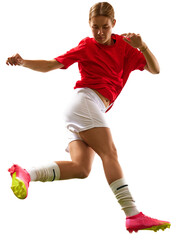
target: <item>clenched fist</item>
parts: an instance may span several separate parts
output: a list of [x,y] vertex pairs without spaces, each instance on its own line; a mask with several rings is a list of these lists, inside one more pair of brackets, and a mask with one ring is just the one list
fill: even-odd
[[9,65],[13,65],[11,66],[15,65],[13,66],[19,65],[19,66],[23,65],[24,59],[18,54],[16,54],[11,57],[7,59],[6,64]]

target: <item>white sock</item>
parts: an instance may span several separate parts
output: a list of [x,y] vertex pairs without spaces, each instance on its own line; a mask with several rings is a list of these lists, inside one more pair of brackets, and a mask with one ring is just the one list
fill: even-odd
[[58,165],[54,162],[49,164],[48,165],[39,167],[37,168],[33,168],[29,170],[28,168],[27,172],[30,174],[31,180],[32,181],[42,181],[42,182],[58,180],[60,179],[60,170]]
[[123,211],[124,211],[127,217],[129,216],[133,216],[139,213],[139,211],[137,209],[135,204],[133,203],[135,202],[132,197],[130,192],[129,191],[128,186],[124,178],[120,178],[122,179],[119,179],[110,184],[110,186],[117,199],[121,206]]

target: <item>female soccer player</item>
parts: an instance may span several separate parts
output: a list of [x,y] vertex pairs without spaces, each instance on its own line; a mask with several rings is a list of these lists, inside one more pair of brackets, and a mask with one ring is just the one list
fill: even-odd
[[7,65],[19,65],[36,71],[47,72],[56,69],[66,69],[77,61],[82,80],[76,82],[75,88],[75,93],[70,106],[67,111],[65,116],[69,142],[67,149],[70,153],[72,161],[58,161],[42,167],[26,170],[17,165],[13,165],[9,170],[12,177],[12,189],[14,193],[18,198],[23,199],[27,197],[29,184],[30,181],[50,181],[77,178],[85,178],[89,175],[92,165],[95,153],[100,156],[108,183],[126,215],[126,227],[129,232],[148,229],[156,231],[170,227],[170,223],[166,221],[162,221],[150,218],[145,215],[137,209],[131,194],[119,163],[117,153],[110,130],[104,115],[111,107],[123,88],[131,72],[137,69],[142,71],[145,69],[151,73],[158,74],[160,70],[157,60],[139,34],[131,33],[119,35],[117,34],[112,34],[112,29],[116,23],[113,6],[106,2],[100,2],[91,7],[89,14],[89,24],[92,30],[93,38],[88,37],[80,41],[79,45],[66,53],[51,60],[25,60],[18,54],[7,59]]

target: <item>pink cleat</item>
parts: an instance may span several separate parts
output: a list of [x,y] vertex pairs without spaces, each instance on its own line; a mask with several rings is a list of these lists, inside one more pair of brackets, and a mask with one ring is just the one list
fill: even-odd
[[161,229],[164,231],[166,228],[170,228],[171,225],[170,222],[164,221],[162,221],[145,216],[141,211],[140,213],[134,216],[128,217],[126,219],[126,228],[131,234],[133,231],[138,232],[140,230],[152,230],[156,232]]
[[26,170],[21,168],[21,167],[17,165],[13,165],[8,171],[10,172],[12,179],[12,184],[11,188],[17,198],[18,197],[20,199],[25,199],[27,197],[28,193],[29,182],[31,181],[30,175],[29,174]]

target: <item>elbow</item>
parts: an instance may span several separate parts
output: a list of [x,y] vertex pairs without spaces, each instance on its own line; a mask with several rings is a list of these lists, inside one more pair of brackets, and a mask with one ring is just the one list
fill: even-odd
[[160,70],[157,70],[152,73],[154,74],[159,74],[160,72]]
[[160,68],[159,63],[155,69],[155,74],[159,74],[160,72]]
[[144,68],[147,70],[151,73],[154,74],[159,74],[160,72],[160,68],[159,64],[151,64],[153,65],[148,65]]
[[160,72],[160,68],[158,67],[153,69],[150,71],[152,74],[159,74]]
[[160,72],[160,68],[158,68],[157,70],[156,68],[155,74],[159,74]]
[[150,73],[155,74],[159,74],[160,72],[159,68],[158,70],[148,70]]

